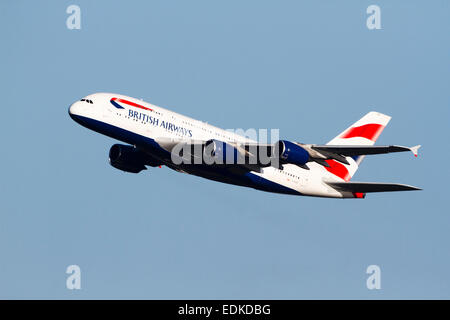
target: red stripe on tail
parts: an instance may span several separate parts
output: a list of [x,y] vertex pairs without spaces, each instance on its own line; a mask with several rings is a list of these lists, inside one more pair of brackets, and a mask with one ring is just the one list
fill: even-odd
[[370,140],[375,141],[381,133],[384,128],[384,126],[379,124],[367,124],[357,127],[353,127],[348,129],[340,138],[345,139],[355,137],[362,137]]
[[331,166],[329,167],[324,167],[326,170],[335,175],[341,178],[345,181],[349,181],[351,177],[350,176],[348,169],[342,164],[334,160],[324,160]]

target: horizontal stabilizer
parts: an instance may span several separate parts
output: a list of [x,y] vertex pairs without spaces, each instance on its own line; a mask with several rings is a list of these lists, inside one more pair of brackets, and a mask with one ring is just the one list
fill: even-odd
[[383,154],[387,153],[400,152],[411,151],[417,158],[417,153],[420,145],[412,147],[396,146],[397,145],[387,146],[369,146],[347,145],[349,146],[341,145],[312,145],[311,148],[321,153],[321,151],[334,153],[347,156],[354,156],[376,154]]
[[421,146],[422,145],[418,145],[410,148],[411,151],[414,155],[416,158],[418,155],[418,150]]
[[362,182],[325,182],[330,186],[340,191],[352,192],[357,193],[383,192],[394,191],[404,191],[419,190],[423,190],[416,187],[403,184],[391,183]]

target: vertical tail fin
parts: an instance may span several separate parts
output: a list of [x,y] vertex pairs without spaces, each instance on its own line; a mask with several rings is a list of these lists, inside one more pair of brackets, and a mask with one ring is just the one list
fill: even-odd
[[373,145],[381,133],[388,123],[392,117],[373,111],[368,113],[363,117],[332,140],[326,144],[331,145]]
[[[374,144],[383,130],[387,125],[391,118],[392,117],[373,111],[368,113],[329,142],[326,145],[374,145]],[[353,176],[364,157],[365,156],[356,156],[351,158],[355,161],[349,165],[345,165],[347,173],[344,178],[341,174],[337,175],[348,181]],[[335,160],[327,160],[331,167],[326,169],[332,173],[342,171],[342,164],[338,163],[334,164]]]

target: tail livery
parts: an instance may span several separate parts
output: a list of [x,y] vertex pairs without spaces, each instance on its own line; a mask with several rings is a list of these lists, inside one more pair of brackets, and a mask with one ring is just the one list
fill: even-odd
[[371,111],[333,139],[324,146],[320,146],[317,148],[327,151],[332,151],[349,156],[353,161],[347,159],[349,164],[345,165],[334,160],[325,160],[331,165],[326,170],[343,179],[346,182],[326,181],[327,184],[339,191],[346,192],[352,192],[355,198],[363,198],[367,192],[401,191],[414,190],[422,190],[408,185],[390,183],[356,182],[348,182],[357,170],[362,161],[367,154],[375,154],[408,151],[411,151],[417,158],[420,145],[412,147],[392,146],[374,146],[376,141],[391,119],[391,117],[378,112]]

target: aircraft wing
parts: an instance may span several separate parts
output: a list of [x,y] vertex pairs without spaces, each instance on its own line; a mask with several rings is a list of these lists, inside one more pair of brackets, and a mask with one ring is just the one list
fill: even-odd
[[[308,157],[305,163],[295,164],[305,169],[309,169],[306,162],[315,162],[326,167],[331,166],[324,160],[332,159],[348,165],[349,163],[346,157],[389,153],[398,152],[410,151],[417,157],[419,145],[412,147],[407,147],[394,145],[388,146],[346,145],[324,145],[304,144],[296,142],[295,145],[308,153]],[[227,142],[226,144],[232,146],[240,156],[249,159],[256,159],[252,163],[256,164],[247,168],[253,170],[258,171],[263,167],[269,166],[272,164],[261,165],[258,159],[265,154],[267,158],[273,157],[273,154],[280,150],[279,146],[281,141],[275,144],[243,143],[235,143]],[[184,153],[183,157],[189,156],[193,159],[202,157],[202,153],[204,149],[208,144],[216,149],[222,150],[220,144],[224,142],[216,140],[201,141],[173,139],[161,138],[156,140],[160,146],[170,152],[178,154],[178,151],[188,146],[190,150],[188,155]],[[197,152],[194,152],[196,148]]]
[[344,191],[358,193],[384,192],[393,191],[402,191],[423,190],[413,186],[403,184],[391,183],[362,182],[325,182],[330,186],[340,191]]

